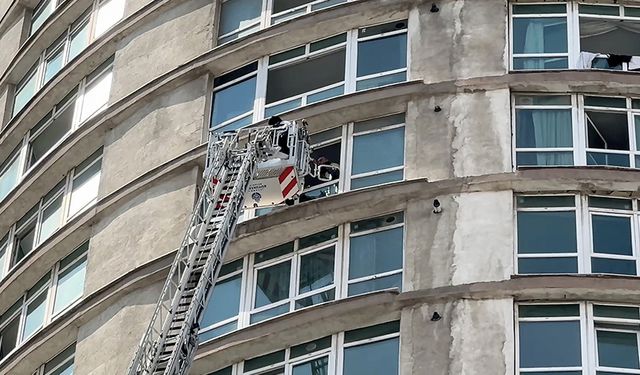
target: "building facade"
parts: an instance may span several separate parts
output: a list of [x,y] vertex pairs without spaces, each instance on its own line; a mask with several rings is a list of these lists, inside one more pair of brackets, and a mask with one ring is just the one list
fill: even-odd
[[424,374],[587,375],[640,374],[640,72],[640,1],[369,0],[0,0],[0,375],[108,375],[125,373],[146,327],[197,198],[209,133],[260,124],[273,115],[308,121],[314,156],[340,166],[340,173],[327,182],[306,178],[307,188],[294,205],[244,212],[200,329],[200,344],[191,375],[420,375]]

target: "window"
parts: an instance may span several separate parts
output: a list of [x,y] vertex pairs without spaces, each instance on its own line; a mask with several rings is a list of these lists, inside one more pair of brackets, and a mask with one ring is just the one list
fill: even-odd
[[[43,51],[34,66],[25,76],[18,85],[14,98],[13,114],[14,118],[39,90],[50,81],[70,62],[89,46],[89,44],[103,34],[123,17],[124,13],[125,0],[99,0],[90,7],[59,36],[55,42]],[[38,20],[37,27],[32,27],[32,34],[63,0],[44,0],[37,8],[34,14],[34,22]],[[102,105],[95,107],[89,107],[85,115],[81,115],[83,121]],[[96,90],[103,90],[101,94],[96,93],[96,95],[104,95],[105,84]],[[102,102],[106,103],[106,99],[101,98]]]
[[55,316],[64,310],[83,295],[87,261],[87,254],[89,243],[86,242],[59,263],[56,275],[53,311],[53,316]]
[[252,302],[252,310],[250,314],[250,323],[254,323],[298,309],[333,300],[335,299],[336,255],[336,240],[338,236],[338,228],[333,228],[313,235],[301,238],[293,242],[278,246],[255,254],[253,275],[255,279]]
[[400,82],[406,81],[407,77],[407,21],[401,21],[380,25],[358,29],[357,68],[356,91],[364,90]]
[[[269,56],[264,57],[254,63],[219,76],[214,81],[213,105],[211,120],[211,128],[222,131],[236,129],[278,114],[345,94],[407,81],[407,20],[401,20],[380,25],[374,25],[333,36]],[[222,5],[234,3],[240,0],[228,0]]]
[[[10,353],[52,321],[57,316],[67,309],[83,295],[87,257],[88,241],[58,263],[31,288],[10,308],[0,316],[0,361]],[[49,375],[71,375],[73,371],[74,348],[70,347],[38,369],[36,374]]]
[[640,99],[579,95],[514,95],[515,163],[516,167],[539,166],[568,166],[577,165],[640,168],[640,136],[636,131],[640,129]]
[[17,86],[14,99],[13,112],[14,116],[22,110],[35,94],[37,89],[38,75],[36,68],[32,68]]
[[8,240],[0,243],[0,276],[5,274],[4,270],[11,268],[19,263],[28,255],[60,229],[65,224],[82,210],[95,203],[97,197],[101,163],[101,150],[99,150],[67,174],[66,178],[61,181],[15,224],[11,228],[6,236]]
[[344,94],[344,89],[346,54],[346,33],[312,43],[301,47],[274,55],[269,57],[269,64],[267,80],[265,118],[304,105]]
[[592,273],[630,275],[638,275],[639,223],[638,201],[629,199],[592,196],[517,196],[516,200],[517,214],[517,243],[518,273],[525,274],[550,273]]
[[573,153],[573,136],[572,101],[570,96],[527,96],[517,95],[515,99],[516,165],[521,166],[565,166],[574,164]]
[[223,265],[217,282],[204,313],[200,331],[200,343],[254,324],[291,312],[359,294],[373,292],[391,288],[401,288],[402,282],[404,228],[403,213],[395,213],[379,217],[341,225],[263,250]]
[[517,239],[518,269],[519,273],[578,273],[578,237],[576,211],[576,196],[519,196],[516,203],[517,209]]
[[211,128],[221,131],[235,130],[242,127],[250,124],[254,121],[253,116],[256,87],[256,74],[258,63],[254,63],[219,77],[214,80],[215,91],[213,95]]
[[351,166],[351,188],[356,189],[391,182],[403,180],[404,176],[404,114],[364,121],[353,124],[353,146]]
[[75,168],[73,173],[69,210],[69,217],[72,217],[86,207],[96,202],[98,195],[99,184],[101,173],[102,152],[100,150]]
[[401,288],[402,282],[403,256],[404,228],[404,218],[402,212],[372,219],[351,223],[350,230],[348,268],[348,295],[350,296],[388,288]]
[[[633,374],[640,373],[639,352],[638,347],[640,315],[638,306],[622,306],[592,303],[572,303],[570,304],[550,304],[522,305],[517,306],[518,314],[518,346],[519,374],[533,374],[547,375],[564,374],[573,375],[592,374],[601,375],[619,373]],[[595,345],[586,345],[592,341]]]
[[40,367],[33,375],[73,375],[74,371],[75,348],[76,344],[75,343],[69,347],[53,358],[45,364]]
[[223,0],[221,7],[219,19],[220,24],[218,32],[218,43],[222,44],[250,34],[270,25],[276,24],[305,14],[345,2],[348,0],[274,0],[271,2],[264,0]]
[[242,283],[243,277],[244,262],[242,258],[223,266],[220,272],[210,299],[212,301],[224,301],[224,303],[210,303],[205,310],[200,326],[202,327],[199,332],[199,341],[203,342],[215,337],[234,331],[238,328],[238,318],[243,287]]
[[[14,187],[19,183],[20,179],[30,171],[53,150],[57,148],[68,136],[78,129],[87,121],[106,107],[110,91],[112,75],[111,68],[112,59],[110,59],[86,78],[31,129],[25,137],[26,151],[26,157],[24,161],[20,145],[10,154],[9,158],[0,165],[0,201],[5,198]],[[88,179],[87,184],[82,192],[96,190],[95,180]]]
[[295,375],[365,375],[374,374],[395,375],[399,374],[399,321],[395,321],[339,333],[292,346],[286,349],[255,357],[214,372],[209,375],[282,375],[286,374]]
[[512,4],[512,41],[513,69],[517,70],[528,69],[565,69],[569,67],[567,28],[567,4],[550,4],[546,5],[536,4]]
[[622,5],[571,2],[567,4],[511,4],[512,35],[511,40],[512,70],[564,69],[592,69],[635,70],[640,69],[640,48],[635,41],[640,37],[640,8]]
[[18,183],[21,173],[21,159],[20,152],[19,148],[12,152],[8,158],[4,163],[0,164],[0,201],[4,199],[9,193]]
[[311,158],[319,164],[324,165],[333,166],[337,169],[329,170],[322,177],[330,181],[322,181],[318,177],[306,176],[304,184],[305,188],[299,199],[300,203],[336,194],[340,191],[340,166],[344,164],[341,157],[343,153],[342,148],[343,144],[342,141],[343,127],[338,127],[315,134],[310,136],[310,142],[312,150],[311,154]]
[[34,10],[31,23],[30,34],[28,35],[33,35],[37,31],[53,12],[58,5],[62,1],[52,0],[42,0],[36,7]]

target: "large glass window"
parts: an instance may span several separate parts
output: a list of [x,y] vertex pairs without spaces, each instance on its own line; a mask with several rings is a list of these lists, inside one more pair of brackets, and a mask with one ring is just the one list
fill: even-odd
[[400,114],[366,121],[356,122],[353,126],[353,139],[350,189],[362,188],[380,184],[403,180],[404,176],[404,114]]
[[313,235],[301,238],[293,242],[278,246],[255,254],[254,261],[254,277],[255,283],[253,295],[253,307],[250,317],[250,322],[255,323],[295,310],[334,300],[336,293],[335,287],[336,267],[336,242],[338,235],[338,228],[334,228]]
[[516,155],[516,165],[521,166],[546,166],[573,165],[573,135],[572,104],[570,96],[550,96],[534,95],[530,96],[518,95],[515,99]]
[[57,0],[42,0],[36,7],[33,12],[30,31],[29,35],[33,35],[44,23],[49,17],[61,1]]
[[257,31],[262,28],[297,17],[304,14],[322,9],[348,1],[346,0],[275,0],[271,1],[263,0],[224,0],[221,5],[220,14],[219,18],[220,22],[218,32],[218,43],[222,44],[247,35]]
[[15,151],[11,153],[7,160],[4,163],[0,164],[0,201],[4,199],[9,193],[18,183],[19,179],[21,175],[21,163],[20,150],[16,149]]
[[[16,303],[0,316],[0,361],[10,353],[52,321],[82,296],[84,291],[84,281],[87,258],[88,241],[60,261],[20,298]],[[35,374],[40,375],[73,375],[73,363],[75,348],[71,346],[45,364],[39,367]]]
[[626,167],[636,168],[640,167],[640,150],[638,146],[636,131],[636,122],[640,123],[640,100],[631,98],[582,95],[529,95],[519,94],[514,96],[515,160],[515,165],[519,167],[536,166],[569,166],[576,165]]
[[569,67],[567,28],[567,4],[550,4],[546,5],[536,4],[512,4],[512,39],[513,69],[519,70],[524,69],[565,69]]
[[256,95],[256,74],[258,63],[254,63],[218,77],[214,81],[215,88],[213,95],[211,128],[220,131],[234,130],[253,123],[253,117],[254,103]]
[[68,217],[72,217],[86,207],[96,202],[98,195],[99,185],[101,173],[102,159],[102,149],[97,152],[74,169],[70,196],[69,211]]
[[516,196],[517,218],[517,241],[518,273],[524,274],[539,273],[598,273],[605,274],[638,275],[638,250],[640,243],[638,201],[630,199],[592,196],[537,196]]
[[123,17],[125,5],[125,0],[103,0],[99,2],[96,16],[94,37],[97,38],[110,28],[119,20]]
[[578,273],[578,238],[576,212],[576,198],[572,196],[518,196],[517,201],[517,239],[518,273]]
[[33,68],[17,86],[14,99],[13,112],[14,115],[18,113],[22,110],[35,94],[37,90],[38,84],[38,77],[39,77],[37,69]]
[[638,306],[625,306],[591,303],[571,303],[569,304],[541,304],[533,305],[523,304],[518,306],[518,350],[519,374],[561,375],[572,375],[593,374],[600,375],[640,373],[639,331],[640,315]]
[[243,258],[227,264],[225,264],[222,268],[206,309],[200,324],[201,328],[199,332],[199,341],[202,342],[217,337],[235,330],[238,328],[238,317],[240,309],[241,300],[243,285],[243,273],[244,265]]
[[295,108],[304,105],[327,99],[344,93],[344,87],[346,63],[346,46],[347,34],[343,34],[322,40],[278,54],[269,57],[269,67],[267,79],[265,117],[269,117]]
[[57,272],[55,287],[53,311],[54,316],[64,310],[83,295],[87,261],[87,254],[89,243],[86,242],[59,263],[59,268]]
[[282,375],[286,374],[297,375],[399,375],[399,321],[390,322],[339,333],[292,346],[282,350],[255,357],[214,372],[209,375]]
[[80,106],[80,117],[79,121],[83,122],[94,115],[99,111],[105,108],[108,102],[112,80],[111,59],[104,64],[102,69],[99,69],[87,78],[86,86],[82,95],[82,100]]
[[394,83],[406,81],[407,77],[407,21],[401,21],[364,28],[358,30],[357,69],[356,90],[369,89]]
[[355,295],[388,288],[402,288],[402,282],[404,229],[404,217],[402,213],[393,214],[352,223],[350,225],[348,280],[348,295]]

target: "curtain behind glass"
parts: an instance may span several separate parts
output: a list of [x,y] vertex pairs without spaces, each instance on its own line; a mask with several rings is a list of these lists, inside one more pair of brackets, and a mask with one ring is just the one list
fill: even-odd
[[[570,126],[563,126],[560,124],[571,124],[571,111],[536,111],[532,114],[535,136],[534,134],[535,143],[541,147],[572,147],[572,130]],[[573,164],[572,155],[563,153],[538,153],[537,156],[538,165],[569,165]]]

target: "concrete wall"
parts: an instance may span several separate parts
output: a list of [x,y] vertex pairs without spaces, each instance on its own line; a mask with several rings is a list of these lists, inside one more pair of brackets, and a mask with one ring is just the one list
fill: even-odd
[[[401,374],[476,375],[510,375],[514,373],[514,362],[513,349],[514,345],[513,304],[512,299],[467,300],[464,299],[429,305],[424,304],[403,310],[401,320]],[[434,312],[438,312],[443,318],[438,321],[430,321]]]
[[125,274],[146,263],[178,248],[184,234],[195,200],[195,183],[197,176],[197,169],[184,173],[178,174],[158,183],[133,197],[127,202],[102,218],[95,224],[90,244],[85,289],[85,293],[89,294],[109,284]]
[[[28,27],[29,20],[26,17],[27,10],[20,12],[21,16],[7,21],[7,25],[4,32],[0,34],[0,46],[2,46],[2,52],[0,55],[0,75],[5,72],[9,64],[16,54],[20,47],[24,29]],[[36,63],[34,61],[30,63]]]
[[508,65],[507,30],[506,24],[508,17],[507,1],[501,0],[449,0],[436,2],[440,10],[436,13],[430,13],[431,5],[435,2],[421,2],[412,10],[409,25],[409,33],[411,41],[410,54],[411,58],[410,73],[411,78],[420,78],[429,83],[468,78],[506,74]]
[[161,290],[163,283],[157,283],[148,287],[136,290],[121,299],[79,329],[76,347],[75,366],[75,373],[86,375],[102,375],[125,374],[128,367],[143,334],[153,313],[157,297]]
[[212,4],[211,0],[188,0],[161,15],[151,22],[143,25],[119,43],[115,57],[114,68],[114,83],[112,87],[110,101],[115,102],[155,78],[175,68],[208,50],[211,42]]

